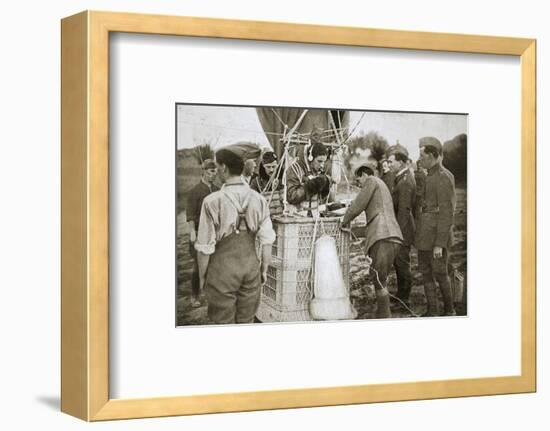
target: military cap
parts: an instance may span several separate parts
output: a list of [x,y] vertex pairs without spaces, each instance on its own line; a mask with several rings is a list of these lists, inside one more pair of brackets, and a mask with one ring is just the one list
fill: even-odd
[[229,145],[222,148],[229,151],[238,156],[244,161],[250,159],[254,159],[258,158],[261,154],[261,149],[255,144],[251,142],[240,142],[235,144]]
[[440,141],[437,138],[433,137],[424,137],[419,139],[419,147],[421,148],[425,146],[431,146],[437,149],[440,154],[441,154],[442,150],[442,145]]
[[404,155],[404,156],[408,158],[409,157],[409,153],[407,149],[408,148],[406,148],[400,144],[396,144],[392,146],[387,150],[387,156],[389,159],[389,156],[399,153]]
[[271,162],[277,161],[277,157],[275,153],[272,151],[266,151],[262,156],[262,162],[266,164],[273,163]]
[[211,159],[205,159],[202,164],[201,166],[203,170],[212,169],[216,169],[216,165],[214,161]]

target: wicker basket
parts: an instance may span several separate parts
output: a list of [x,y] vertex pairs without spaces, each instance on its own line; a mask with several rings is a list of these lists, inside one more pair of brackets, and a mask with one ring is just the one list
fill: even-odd
[[309,311],[309,303],[312,297],[314,274],[312,250],[316,239],[325,233],[335,238],[337,247],[337,251],[346,287],[349,291],[349,256],[350,234],[340,230],[340,218],[322,218],[316,223],[314,219],[302,217],[282,217],[273,218],[273,226],[277,236],[272,252],[272,262],[268,270],[267,282],[262,288],[262,294],[260,306],[257,313],[257,317],[261,322],[301,321],[312,320]]
[[269,204],[270,213],[272,217],[282,215],[283,211],[282,192],[278,190],[272,191],[268,191],[260,193],[266,200]]

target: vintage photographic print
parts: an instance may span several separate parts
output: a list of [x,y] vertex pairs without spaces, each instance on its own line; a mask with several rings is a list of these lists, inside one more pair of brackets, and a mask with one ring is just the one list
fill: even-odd
[[291,107],[262,107],[177,104],[176,109],[176,257],[177,261],[176,304],[176,326],[194,325],[415,318],[467,316],[467,114],[356,110]]

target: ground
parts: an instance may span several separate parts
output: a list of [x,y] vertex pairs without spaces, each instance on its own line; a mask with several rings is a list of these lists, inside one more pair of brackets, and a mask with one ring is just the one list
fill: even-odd
[[[202,297],[200,306],[192,308],[190,298],[190,281],[193,268],[193,261],[189,255],[188,246],[189,236],[185,219],[185,211],[178,216],[177,259],[178,269],[177,308],[177,325],[201,325],[209,323],[206,314],[206,299]],[[365,258],[361,245],[362,238],[352,241],[350,252],[350,296],[353,304],[358,313],[357,319],[367,319],[374,318],[376,300],[372,288],[372,284],[365,274]],[[457,273],[463,275],[463,280],[464,293],[462,301],[456,303],[457,315],[466,315],[467,272],[466,257],[467,244],[466,227],[467,201],[465,188],[457,188],[457,207],[455,213],[454,243],[451,250],[450,263]],[[413,278],[413,284],[410,301],[412,311],[416,314],[420,315],[426,311],[426,302],[423,291],[421,276],[418,270],[416,250],[413,249],[411,255]],[[396,279],[395,272],[391,272],[388,278],[388,287],[391,294],[396,294]],[[411,313],[403,312],[393,312],[393,318],[411,317]],[[450,278],[455,278],[452,272]]]

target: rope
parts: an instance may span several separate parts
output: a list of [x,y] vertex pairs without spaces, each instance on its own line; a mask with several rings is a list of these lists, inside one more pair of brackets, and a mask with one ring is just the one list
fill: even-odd
[[367,112],[363,112],[363,113],[358,121],[348,136],[344,141],[342,144],[343,145],[347,143],[347,142],[352,136],[356,129],[363,119],[366,113]]
[[312,238],[312,242],[310,256],[310,263],[311,263],[308,275],[308,283],[306,284],[309,295],[310,301],[313,297],[312,278],[313,270],[315,262],[314,261],[314,254],[315,246],[317,231],[317,227],[320,217],[318,216],[313,218],[315,220]]
[[[413,317],[421,317],[421,316],[417,314],[408,307],[405,302],[404,302],[399,298],[393,295],[388,291],[388,295],[392,298],[396,300],[401,303],[402,306],[407,310],[408,310]],[[370,270],[374,271],[376,278],[378,282],[379,286],[383,286],[383,285],[380,280],[379,275],[377,270],[371,266]],[[357,241],[360,239],[350,230],[350,233],[353,238]],[[363,248],[362,250],[368,260],[372,261],[372,257],[371,259],[366,252]]]
[[275,115],[280,122],[286,130],[287,127],[288,129],[288,125],[285,123],[283,121],[276,111],[275,110],[274,108],[271,108],[271,110]]

